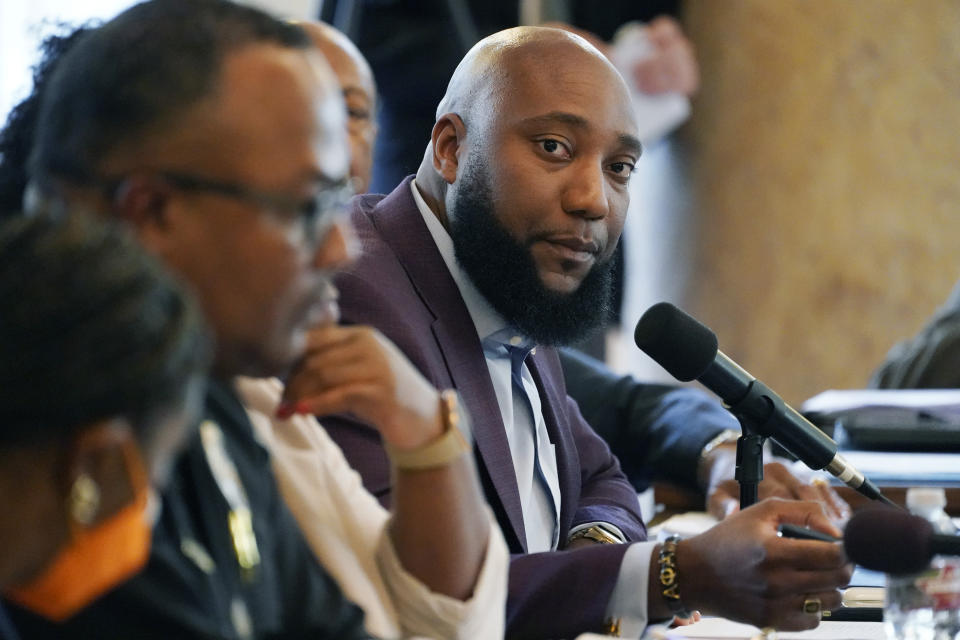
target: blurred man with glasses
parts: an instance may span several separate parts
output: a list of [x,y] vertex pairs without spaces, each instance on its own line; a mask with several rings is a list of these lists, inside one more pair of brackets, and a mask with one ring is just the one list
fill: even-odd
[[[335,80],[300,29],[222,0],[157,0],[138,5],[81,38],[61,59],[42,96],[31,156],[28,202],[59,199],[128,221],[145,248],[158,256],[194,290],[217,339],[215,361],[202,424],[175,469],[154,528],[151,558],[145,571],[69,620],[57,623],[19,611],[12,612],[25,637],[170,638],[368,638],[361,612],[317,563],[279,493],[269,461],[235,388],[236,376],[277,377],[299,367],[309,348],[311,364],[327,363],[326,397],[331,410],[352,412],[377,424],[395,455],[397,479],[408,495],[393,512],[369,521],[379,543],[357,562],[377,572],[397,606],[423,611],[420,628],[402,629],[403,635],[429,634],[431,611],[445,609],[455,633],[495,636],[502,632],[506,550],[482,501],[468,449],[456,426],[465,417],[453,396],[434,390],[381,336],[368,329],[334,327],[338,312],[332,276],[349,258],[349,229],[340,212],[348,175],[343,103]],[[318,487],[317,500],[336,504],[338,519],[330,522],[330,536],[347,535],[346,523],[358,528],[363,497],[342,456],[326,492]]]

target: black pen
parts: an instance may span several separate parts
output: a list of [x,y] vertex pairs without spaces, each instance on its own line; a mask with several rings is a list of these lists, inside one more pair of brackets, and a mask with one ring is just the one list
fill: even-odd
[[814,530],[796,525],[788,524],[781,524],[778,528],[778,532],[781,537],[785,537],[801,539],[815,540],[835,543],[840,541],[840,539],[824,533]]

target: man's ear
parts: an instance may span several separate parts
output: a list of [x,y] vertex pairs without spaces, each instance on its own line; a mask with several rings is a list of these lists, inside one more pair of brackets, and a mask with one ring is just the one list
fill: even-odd
[[439,117],[432,130],[431,141],[433,165],[438,174],[449,184],[453,184],[456,180],[460,153],[465,147],[466,127],[460,116],[454,113],[448,113]]
[[114,206],[120,217],[135,227],[138,232],[144,227],[150,225],[166,225],[166,207],[170,192],[169,187],[159,179],[151,176],[134,174],[125,179],[114,195]]
[[132,501],[139,487],[134,487],[128,457],[124,449],[137,446],[132,430],[125,420],[117,418],[98,421],[80,428],[72,440],[67,455],[63,491],[69,498],[76,490],[78,478],[88,484],[92,482],[96,496],[96,504],[92,507],[91,522],[85,524],[92,525],[104,520]]
[[115,194],[113,205],[119,217],[131,225],[144,247],[154,252],[163,252],[164,239],[170,230],[171,224],[169,208],[170,194],[170,187],[158,178],[148,175],[140,175],[134,174],[127,178]]

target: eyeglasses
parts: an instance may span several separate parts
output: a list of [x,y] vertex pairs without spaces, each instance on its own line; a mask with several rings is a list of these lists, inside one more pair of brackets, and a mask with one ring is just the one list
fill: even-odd
[[330,184],[321,188],[314,194],[306,198],[252,188],[236,183],[210,179],[190,173],[162,170],[152,173],[167,184],[183,191],[206,192],[240,201],[270,212],[284,222],[300,221],[305,239],[315,247],[347,209],[347,203],[354,194],[353,183],[349,179]]

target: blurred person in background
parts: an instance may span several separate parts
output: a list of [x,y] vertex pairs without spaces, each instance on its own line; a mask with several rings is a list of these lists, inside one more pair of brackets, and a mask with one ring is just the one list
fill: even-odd
[[[0,586],[5,598],[50,620],[64,620],[141,569],[149,556],[151,527],[160,507],[154,492],[165,486],[174,457],[197,424],[210,348],[197,309],[168,274],[121,229],[75,213],[62,218],[43,213],[29,217],[11,218],[0,227],[0,331],[0,498],[5,506],[0,521]],[[0,638],[16,636],[0,608]]]
[[944,303],[927,322],[923,329],[914,336],[895,345],[889,352],[884,361],[872,374],[868,387],[881,389],[960,388],[960,282],[958,282]]
[[482,37],[519,24],[543,24],[570,29],[605,52],[617,29],[631,21],[647,22],[645,29],[653,54],[635,67],[630,81],[642,91],[653,94],[676,92],[691,96],[699,86],[699,70],[693,47],[674,17],[679,9],[677,0],[612,0],[601,5],[581,0],[323,0],[320,18],[343,31],[357,46],[371,66],[381,95],[377,117],[380,134],[374,155],[370,192],[389,193],[404,177],[417,171],[423,154],[423,132],[433,128],[435,108],[443,96],[450,76],[465,53]]
[[[326,369],[342,398],[333,404],[377,417],[406,463],[437,434],[450,435],[438,392],[420,378],[406,379],[405,361],[371,331],[337,330],[335,293],[328,279],[348,256],[347,227],[337,215],[348,159],[340,90],[300,29],[226,1],[172,1],[141,4],[82,38],[59,60],[37,117],[24,110],[33,132],[18,132],[21,138],[34,138],[29,202],[83,201],[103,215],[128,221],[145,248],[159,256],[196,290],[218,339],[201,430],[179,462],[165,499],[151,561],[145,571],[63,625],[49,626],[21,614],[34,638],[73,635],[157,637],[196,635],[225,638],[272,637],[366,637],[362,617],[315,561],[279,495],[269,462],[250,421],[265,416],[240,404],[236,375],[278,375],[304,356],[306,326],[323,325],[327,337],[350,335],[331,352],[346,356]],[[314,458],[328,481],[325,492],[315,486],[308,508],[324,509],[327,542],[339,549],[332,569],[359,568],[382,588],[365,602],[392,595],[422,630],[434,624],[495,637],[502,628],[506,550],[482,500],[465,446],[424,472],[404,467],[398,475],[408,491],[391,519],[362,488],[332,443]],[[138,51],[119,66],[103,62],[132,46]],[[350,383],[374,370],[360,394]],[[423,540],[435,533],[444,539],[424,552]],[[235,174],[234,181],[209,176]],[[168,126],[176,133],[153,135]]]

